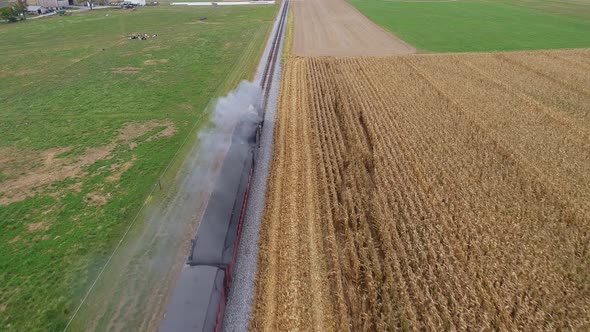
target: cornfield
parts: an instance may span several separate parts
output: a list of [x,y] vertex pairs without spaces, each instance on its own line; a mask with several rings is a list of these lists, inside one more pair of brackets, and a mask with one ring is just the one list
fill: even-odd
[[260,241],[256,291],[250,325],[252,330],[366,331],[371,330],[590,330],[590,50],[555,51],[347,58],[289,58],[284,68],[275,134],[275,145]]

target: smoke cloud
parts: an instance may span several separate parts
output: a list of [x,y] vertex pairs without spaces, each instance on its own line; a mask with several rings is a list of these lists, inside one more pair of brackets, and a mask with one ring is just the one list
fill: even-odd
[[188,139],[192,142],[175,176],[165,177],[158,183],[157,192],[145,207],[141,215],[142,221],[134,226],[103,274],[101,279],[81,310],[79,317],[84,317],[115,308],[130,308],[117,312],[107,312],[105,317],[120,315],[134,315],[138,312],[149,313],[157,313],[163,303],[158,300],[142,301],[142,295],[149,294],[152,299],[165,299],[174,285],[181,260],[186,262],[190,242],[214,184],[220,167],[232,141],[232,134],[236,125],[243,121],[258,121],[261,96],[261,89],[254,83],[243,81],[238,87],[226,96],[218,98],[210,109],[209,122],[194,136]]
[[211,122],[215,128],[225,130],[233,127],[239,122],[245,120],[253,121],[258,120],[258,109],[260,108],[261,94],[261,88],[254,83],[246,81],[242,81],[236,89],[232,91],[226,96],[218,99],[211,117]]
[[226,96],[218,98],[211,115],[209,124],[198,133],[199,143],[198,156],[201,165],[211,165],[210,171],[214,174],[207,174],[208,184],[211,185],[215,177],[216,169],[220,164],[232,141],[232,134],[236,125],[243,121],[258,122],[260,118],[258,111],[260,107],[261,97],[262,93],[260,87],[253,83],[246,81],[242,81],[235,90],[232,91]]

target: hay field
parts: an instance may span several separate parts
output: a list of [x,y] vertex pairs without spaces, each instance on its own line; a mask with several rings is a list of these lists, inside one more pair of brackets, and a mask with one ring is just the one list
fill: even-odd
[[297,55],[314,56],[374,56],[412,54],[416,51],[414,47],[405,42],[393,34],[386,31],[370,20],[344,0],[297,0],[292,2],[293,22],[293,37],[292,52]]
[[590,74],[590,49],[557,51],[444,55],[423,55],[376,58],[289,58],[284,69],[266,209],[261,232],[257,280],[250,329],[269,331],[297,329],[327,331],[406,330],[590,330]]

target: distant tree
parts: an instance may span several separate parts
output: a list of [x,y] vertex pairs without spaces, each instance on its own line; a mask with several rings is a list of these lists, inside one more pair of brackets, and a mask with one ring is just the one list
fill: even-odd
[[26,19],[27,5],[26,0],[17,0],[9,6],[4,7],[0,8],[0,19],[10,22],[15,22],[19,20],[23,20]]
[[12,6],[8,6],[0,8],[0,18],[8,22],[14,22],[18,21],[18,16],[15,12]]
[[27,7],[28,7],[27,0],[16,0],[12,5],[14,12],[19,18],[23,20],[26,19]]

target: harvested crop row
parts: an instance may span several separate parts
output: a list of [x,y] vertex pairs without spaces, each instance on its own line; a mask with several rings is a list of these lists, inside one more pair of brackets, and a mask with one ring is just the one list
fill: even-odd
[[[575,50],[571,59],[566,51],[451,55],[426,55],[380,58],[291,58],[286,65],[282,84],[271,174],[261,234],[256,292],[250,328],[268,331],[303,329],[346,331],[407,329],[411,330],[550,329],[590,329],[590,193],[590,158],[587,114],[589,89],[582,74],[555,76],[551,72],[559,66],[572,65],[590,51]],[[570,73],[587,70],[580,67],[566,70]]]

